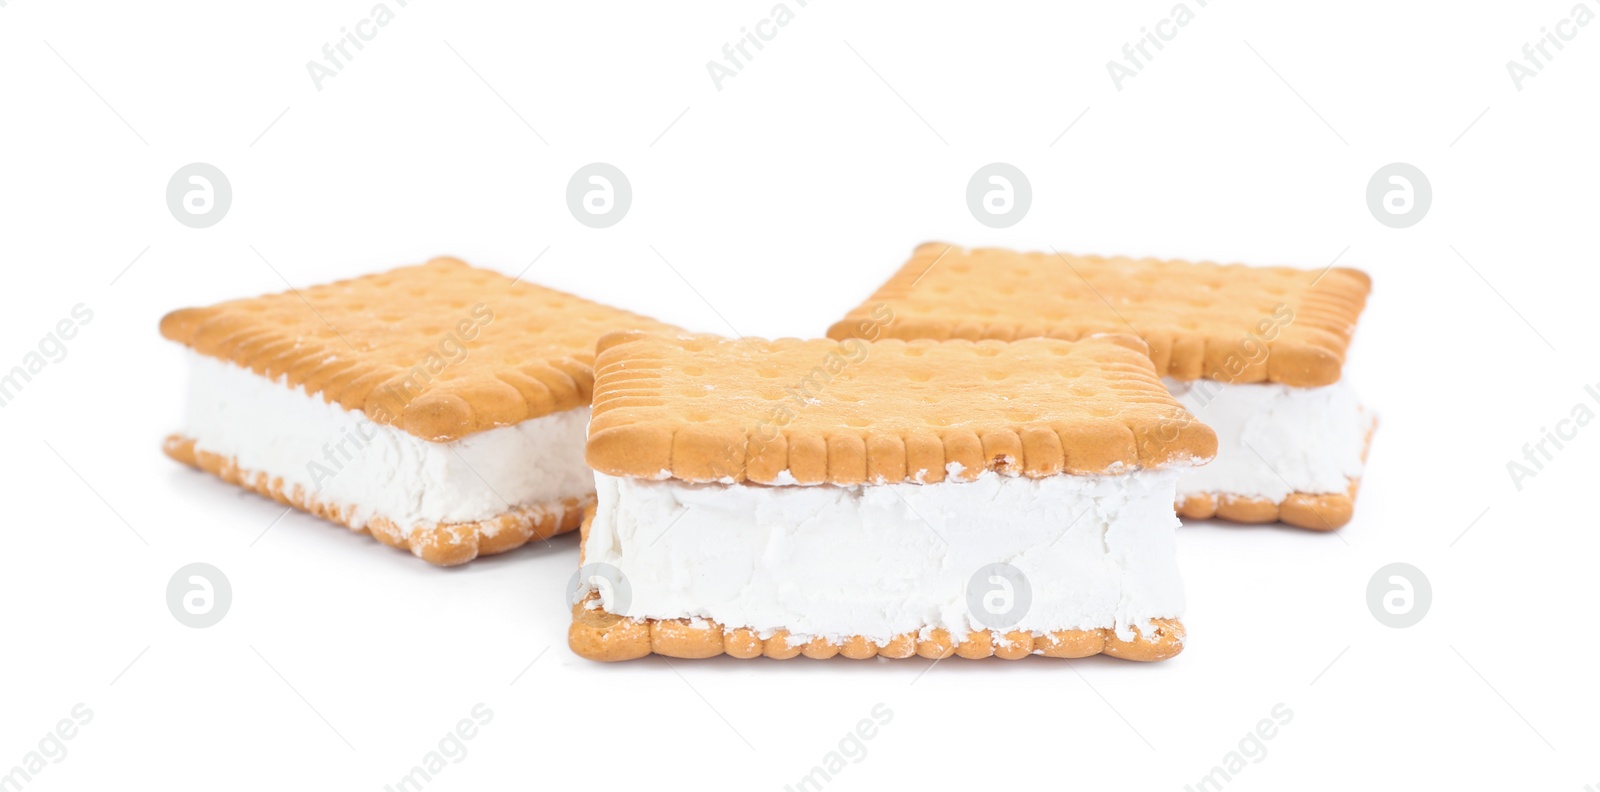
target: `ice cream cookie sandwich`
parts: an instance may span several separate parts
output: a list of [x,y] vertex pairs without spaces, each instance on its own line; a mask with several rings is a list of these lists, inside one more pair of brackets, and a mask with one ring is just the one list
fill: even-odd
[[[1171,506],[1179,471],[1213,456],[1217,438],[1163,389],[1142,342],[1130,335],[1020,342],[767,340],[624,333],[600,341],[587,458],[597,477],[598,502],[584,529],[582,570],[574,578],[570,645],[579,656],[610,662],[656,653],[673,657],[938,657],[1113,656],[1143,661],[1167,658],[1181,650],[1183,592],[1174,553],[1176,518]],[[1166,430],[1169,442],[1141,443],[1143,437]]]
[[359,531],[439,565],[454,565],[576,528],[595,488],[583,459],[595,342],[606,332],[628,328],[674,331],[662,323],[445,258],[419,265],[301,290],[171,312],[161,322],[162,335],[189,348],[190,385],[184,427],[164,444],[167,455],[235,484]]
[[1216,432],[1220,445],[1216,462],[1180,475],[1177,507],[1186,518],[1218,517],[1241,522],[1282,522],[1309,529],[1332,530],[1349,521],[1374,421],[1342,377],[1344,359],[1371,286],[1367,274],[1351,268],[1328,268],[1317,272],[1286,268],[972,249],[934,242],[918,247],[911,259],[864,304],[830,329],[830,338],[852,338],[871,314],[888,306],[897,318],[883,330],[892,338],[970,339],[1079,338],[1098,333],[1135,333],[1148,343],[1153,362],[1174,395]]

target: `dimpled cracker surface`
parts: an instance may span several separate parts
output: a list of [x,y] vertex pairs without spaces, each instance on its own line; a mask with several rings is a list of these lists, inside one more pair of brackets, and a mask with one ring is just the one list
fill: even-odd
[[1216,435],[1187,412],[1158,381],[1143,343],[1132,336],[1101,336],[1073,342],[1042,338],[1017,342],[769,340],[617,332],[600,340],[587,458],[591,467],[609,475],[691,481],[857,485],[896,482],[935,483],[946,479],[948,464],[958,479],[972,479],[987,470],[1032,477],[1109,473],[1203,462],[1216,454]]
[[271,379],[287,376],[287,384],[429,441],[441,442],[587,405],[591,395],[594,344],[605,333],[623,328],[676,332],[663,323],[469,265],[453,258],[436,258],[426,263],[314,287],[173,312],[161,319],[161,334],[204,355],[228,361]]
[[1331,384],[1340,378],[1345,355],[1370,289],[1370,277],[1357,269],[1341,268],[1313,271],[1285,268],[1057,254],[1053,252],[1020,253],[1002,249],[966,249],[939,242],[920,245],[906,264],[866,302],[830,328],[829,337],[844,338],[861,334],[873,312],[886,305],[895,317],[881,329],[890,338],[1014,339],[1040,336],[1073,339],[1096,333],[1134,333],[1147,341],[1156,369],[1163,375],[1185,381],[1206,377],[1234,383],[1273,382],[1302,388]]

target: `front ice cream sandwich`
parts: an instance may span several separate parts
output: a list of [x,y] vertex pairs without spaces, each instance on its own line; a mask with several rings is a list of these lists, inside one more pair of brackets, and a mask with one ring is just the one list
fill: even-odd
[[1371,286],[1367,274],[1346,267],[1312,271],[1284,268],[973,249],[932,242],[918,247],[911,259],[867,301],[830,329],[830,338],[856,337],[875,312],[891,309],[896,318],[882,330],[889,338],[973,339],[1078,338],[1097,333],[1135,333],[1148,343],[1153,362],[1173,394],[1219,436],[1216,461],[1179,476],[1177,507],[1185,517],[1285,523],[1314,530],[1332,530],[1349,521],[1374,421],[1342,377],[1344,359]]
[[599,483],[597,505],[585,525],[583,566],[576,578],[570,645],[580,656],[609,662],[658,653],[673,657],[946,657],[1079,657],[1101,653],[1142,661],[1168,658],[1181,650],[1183,593],[1175,559],[1173,499],[1179,471],[1213,456],[1217,439],[1161,387],[1142,342],[1130,336],[1006,343],[726,339],[617,333],[600,342],[587,457]]
[[431,563],[450,566],[576,528],[584,506],[593,501],[593,479],[583,461],[594,344],[605,332],[629,328],[669,330],[668,325],[442,257],[420,265],[306,289],[172,312],[160,322],[163,336],[188,346],[191,372],[185,427],[166,441],[167,455],[228,481],[403,548]]

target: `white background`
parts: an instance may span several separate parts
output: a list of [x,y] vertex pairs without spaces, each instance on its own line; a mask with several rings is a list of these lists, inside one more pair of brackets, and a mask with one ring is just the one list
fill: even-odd
[[[19,762],[80,701],[95,716],[26,789],[380,788],[398,781],[479,701],[495,718],[428,790],[626,784],[778,789],[795,784],[880,702],[894,717],[827,789],[1102,786],[1179,789],[1199,781],[1279,702],[1294,718],[1228,789],[1392,787],[1580,789],[1600,782],[1595,676],[1600,428],[1587,427],[1518,492],[1505,465],[1572,410],[1600,380],[1594,300],[1600,22],[1590,23],[1518,92],[1504,66],[1576,2],[1295,4],[1214,0],[1119,92],[1105,65],[1170,11],[1172,0],[1111,4],[852,4],[814,0],[719,92],[704,65],[772,8],[762,2],[562,5],[413,0],[319,92],[304,65],[371,10],[370,1],[98,3],[0,2],[0,324],[0,368],[16,365],[79,302],[95,314],[67,349],[4,408],[0,772]],[[562,590],[576,562],[573,536],[447,571],[298,513],[232,489],[163,458],[158,445],[181,417],[182,355],[155,330],[166,310],[323,282],[449,253],[510,273],[541,282],[707,332],[816,336],[928,239],[1040,249],[1367,269],[1376,282],[1346,374],[1382,417],[1354,521],[1336,535],[1212,524],[1185,526],[1179,544],[1190,600],[1187,650],[1171,662],[1070,661],[644,661],[601,667],[569,653]],[[967,178],[994,160],[1021,167],[1035,190],[1028,217],[1006,231],[980,226],[964,206]],[[605,231],[578,225],[564,203],[567,177],[594,160],[621,167],[635,190],[630,214]],[[168,577],[193,560],[216,564],[233,583],[233,609],[211,629],[181,627],[164,604]],[[219,166],[234,188],[230,214],[209,230],[180,226],[164,204],[168,177],[191,161]],[[1433,609],[1409,630],[1380,626],[1364,602],[1369,577],[1395,560],[1415,564],[1432,580]],[[1435,197],[1421,224],[1398,231],[1376,223],[1363,196],[1374,170],[1396,160],[1424,170]]]

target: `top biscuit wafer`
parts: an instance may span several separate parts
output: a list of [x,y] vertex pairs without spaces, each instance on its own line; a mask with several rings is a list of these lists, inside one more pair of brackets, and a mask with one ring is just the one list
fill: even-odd
[[1319,272],[1286,268],[1017,252],[1000,249],[966,249],[941,243],[919,245],[912,258],[867,301],[829,329],[830,338],[853,337],[876,306],[888,305],[896,318],[882,330],[890,338],[1013,339],[1040,336],[1073,339],[1096,333],[1136,333],[1149,344],[1156,369],[1164,376],[1185,380],[1208,378],[1234,383],[1271,382],[1300,387],[1327,385],[1340,379],[1345,355],[1370,288],[1370,278],[1358,269],[1334,268]]
[[557,291],[523,282],[449,258],[436,258],[427,263],[304,289],[171,312],[161,320],[161,334],[207,356],[227,361],[313,394],[428,441],[447,442],[481,431],[587,405],[592,394],[594,344],[603,334],[620,328],[677,332],[671,326]]
[[1206,461],[1216,453],[1216,434],[1192,417],[1159,383],[1142,342],[1128,335],[1092,337],[1074,342],[1043,338],[1017,342],[767,340],[618,333],[600,340],[587,461],[598,472],[618,476],[691,481],[857,485],[897,482],[936,483],[950,475],[969,480],[988,470],[1031,477],[1119,472]]

